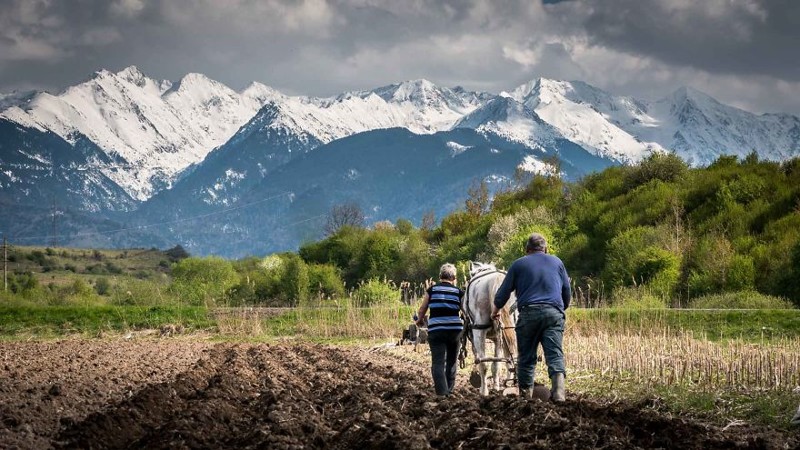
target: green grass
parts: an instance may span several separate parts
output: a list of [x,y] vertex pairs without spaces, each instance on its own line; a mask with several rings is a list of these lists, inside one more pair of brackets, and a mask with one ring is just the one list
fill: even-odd
[[789,421],[800,400],[800,395],[787,390],[776,391],[730,390],[725,389],[709,390],[695,386],[685,385],[666,386],[658,384],[637,383],[633,380],[617,379],[612,384],[598,373],[575,373],[568,380],[568,391],[590,396],[594,399],[603,399],[611,401],[626,400],[635,404],[680,416],[693,416],[723,426],[730,424],[735,421],[743,421],[749,424],[774,427],[785,430],[792,428]]
[[255,315],[236,314],[217,317],[218,327],[222,333],[231,335],[249,335],[286,336],[299,337],[305,339],[331,339],[335,340],[366,339],[388,339],[399,340],[403,329],[410,325],[415,306],[397,305],[374,306],[370,308],[343,307],[339,308],[322,308],[300,307],[277,314],[261,316]]
[[605,331],[609,333],[627,331],[655,332],[662,333],[666,330],[677,330],[689,331],[699,338],[704,337],[713,341],[732,339],[739,339],[750,342],[800,337],[800,309],[746,310],[682,310],[660,309],[655,310],[597,309],[568,309],[568,326],[583,330],[587,333]]
[[14,306],[0,305],[0,335],[12,337],[22,335],[49,336],[58,336],[70,334],[96,334],[102,331],[120,331],[144,329],[157,329],[163,325],[171,324],[183,326],[187,330],[198,330],[212,328],[215,324],[206,309],[201,307],[154,307],[132,306],[93,306],[89,307],[73,306]]

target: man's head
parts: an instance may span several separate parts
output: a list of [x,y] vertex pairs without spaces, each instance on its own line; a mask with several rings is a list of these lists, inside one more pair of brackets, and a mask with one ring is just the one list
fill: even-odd
[[440,274],[439,276],[440,280],[455,281],[456,277],[456,269],[454,265],[449,263],[445,263],[447,264],[442,265],[440,269]]
[[526,253],[529,254],[537,252],[547,253],[547,242],[545,238],[541,234],[537,233],[532,233],[529,237],[526,243]]

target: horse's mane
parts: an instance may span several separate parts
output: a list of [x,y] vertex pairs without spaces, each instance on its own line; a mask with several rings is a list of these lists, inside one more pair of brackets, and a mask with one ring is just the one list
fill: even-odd
[[491,271],[498,271],[494,263],[470,262],[470,269],[469,273],[471,278],[473,278],[477,275],[484,272]]

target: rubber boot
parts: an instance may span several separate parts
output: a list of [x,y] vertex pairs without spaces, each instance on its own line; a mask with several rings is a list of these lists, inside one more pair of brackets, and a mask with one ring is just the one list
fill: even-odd
[[530,399],[533,398],[533,387],[529,387],[527,388],[519,388],[519,393],[522,398]]
[[557,373],[551,377],[552,386],[551,391],[551,400],[557,403],[561,403],[565,401],[565,375],[562,373]]

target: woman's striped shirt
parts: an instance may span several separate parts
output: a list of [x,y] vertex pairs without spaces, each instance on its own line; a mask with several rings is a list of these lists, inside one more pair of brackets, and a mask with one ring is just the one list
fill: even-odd
[[459,314],[464,291],[450,283],[444,282],[440,282],[429,288],[427,292],[430,298],[429,303],[430,317],[429,315],[428,328],[429,332],[444,330],[461,330],[463,327],[463,322]]

